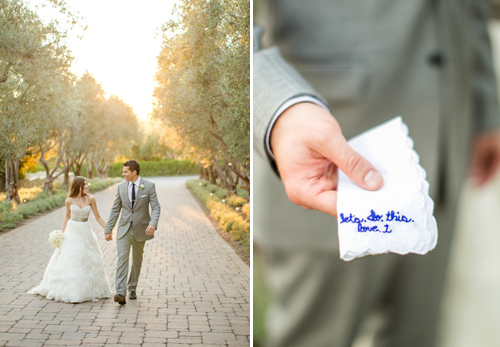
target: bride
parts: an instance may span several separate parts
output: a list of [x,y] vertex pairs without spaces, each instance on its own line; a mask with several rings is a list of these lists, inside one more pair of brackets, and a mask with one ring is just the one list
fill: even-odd
[[79,303],[87,301],[96,301],[102,298],[111,298],[108,279],[104,268],[101,251],[99,247],[96,235],[92,232],[88,218],[92,209],[98,223],[105,229],[106,224],[98,212],[95,198],[88,194],[88,186],[85,177],[77,176],[72,182],[69,196],[66,201],[66,216],[63,223],[62,230],[64,234],[64,239],[60,246],[56,248],[49,262],[40,285],[30,290],[28,294],[38,294],[57,301],[73,303]]

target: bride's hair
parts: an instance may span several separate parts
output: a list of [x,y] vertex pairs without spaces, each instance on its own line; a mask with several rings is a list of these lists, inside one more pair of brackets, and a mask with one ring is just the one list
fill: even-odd
[[85,193],[84,192],[84,188],[86,179],[82,176],[78,176],[73,179],[68,197],[78,197],[80,194],[85,200],[85,197],[89,195]]

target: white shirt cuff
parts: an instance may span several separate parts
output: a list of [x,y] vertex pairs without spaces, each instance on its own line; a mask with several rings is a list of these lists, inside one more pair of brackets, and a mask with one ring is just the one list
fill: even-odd
[[328,107],[322,102],[318,99],[314,97],[310,96],[298,96],[300,97],[295,97],[288,100],[277,110],[272,119],[270,123],[266,132],[265,141],[266,150],[271,158],[275,161],[275,158],[270,145],[270,135],[273,127],[276,121],[281,114],[287,109],[293,105],[300,103],[307,102],[313,103],[321,107],[322,107],[328,111],[330,111]]

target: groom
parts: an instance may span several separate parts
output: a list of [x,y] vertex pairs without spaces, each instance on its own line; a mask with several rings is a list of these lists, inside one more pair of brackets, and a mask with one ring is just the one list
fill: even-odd
[[[145,241],[153,238],[157,227],[160,214],[160,206],[157,197],[154,183],[144,180],[139,176],[140,166],[136,160],[130,160],[124,163],[122,175],[126,181],[119,184],[117,193],[105,230],[105,240],[112,241],[112,231],[121,212],[121,216],[117,232],[117,248],[118,258],[115,283],[116,294],[113,300],[121,305],[126,304],[127,282],[129,257],[131,245],[133,249],[131,273],[128,282],[129,298],[134,301],[137,297],[136,290],[142,262]],[[149,214],[149,205],[151,205],[152,215]]]

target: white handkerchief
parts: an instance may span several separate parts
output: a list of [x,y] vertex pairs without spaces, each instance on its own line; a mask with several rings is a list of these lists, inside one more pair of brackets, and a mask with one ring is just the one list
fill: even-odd
[[377,191],[367,191],[357,185],[339,169],[337,209],[338,213],[338,229],[340,256],[343,260],[349,261],[357,257],[391,252],[401,254],[415,253],[424,254],[433,249],[437,242],[437,226],[433,213],[434,204],[428,193],[429,185],[425,178],[426,173],[419,163],[419,157],[413,149],[413,141],[408,136],[408,129],[399,116],[348,141],[352,148],[373,164],[376,169],[382,174],[384,181],[383,187]]

